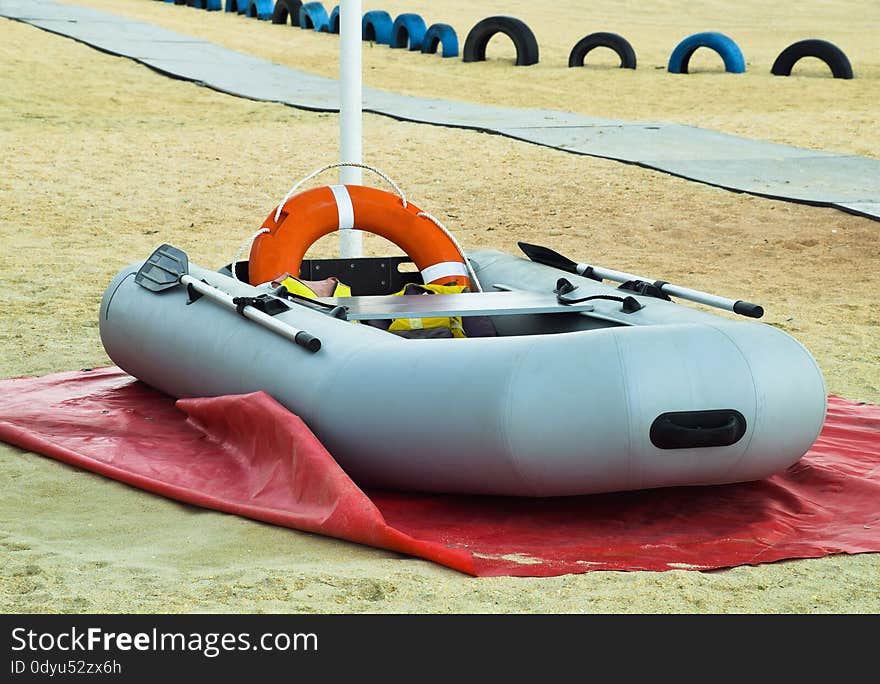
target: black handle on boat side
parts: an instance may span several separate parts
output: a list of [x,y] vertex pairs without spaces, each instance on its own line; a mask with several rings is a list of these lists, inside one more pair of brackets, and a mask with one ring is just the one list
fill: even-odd
[[659,449],[672,449],[729,446],[739,441],[746,432],[746,420],[740,412],[732,410],[720,410],[672,412],[662,414],[655,419],[650,430],[650,440]]

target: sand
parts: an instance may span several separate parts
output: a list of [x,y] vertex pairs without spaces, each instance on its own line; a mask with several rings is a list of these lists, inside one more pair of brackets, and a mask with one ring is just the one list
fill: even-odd
[[[166,240],[186,250],[200,265],[225,264],[295,180],[336,157],[337,116],[241,100],[159,75],[144,67],[15,22],[0,19],[0,151],[0,278],[5,296],[0,321],[0,378],[109,364],[98,337],[97,306],[112,274]],[[0,445],[0,612],[880,612],[880,553],[794,561],[714,572],[592,573],[547,579],[472,579],[424,561],[173,503],[18,449]],[[880,225],[839,211],[740,195],[606,160],[576,156],[502,138],[366,116],[364,157],[400,182],[414,202],[447,222],[467,248],[493,247],[515,252],[517,239],[543,243],[576,258],[764,304],[768,321],[795,336],[816,356],[831,392],[856,400],[880,402],[880,315],[872,302],[880,284]],[[469,65],[379,48],[364,48],[368,85],[491,103],[566,109],[592,115],[682,122],[809,147],[880,156],[877,114],[880,52],[865,29],[880,26],[880,12],[851,18],[860,2],[741,3],[730,18],[723,3],[704,3],[684,20],[664,1],[630,12],[619,3],[557,2],[549,15],[520,0],[499,3],[406,3],[406,9],[464,28],[488,13],[514,13],[532,24],[541,44],[543,63],[525,70],[510,67],[502,45],[490,44],[491,62]],[[335,38],[228,15],[139,0],[83,0],[83,4],[124,13],[324,75],[334,75]],[[699,73],[675,77],[657,69],[679,38],[707,27],[727,32],[747,50],[749,74],[725,75],[709,54],[694,64]],[[821,68],[806,69],[788,80],[768,75],[773,56],[792,40],[813,35],[834,40],[849,53],[858,78],[848,83],[827,78]],[[616,30],[632,40],[641,66],[635,73],[603,66],[582,70],[564,69],[568,50],[578,37],[594,30]],[[314,253],[329,256],[337,250],[333,238],[324,238]],[[368,253],[386,252],[388,243],[369,237]],[[405,3],[388,3],[394,15]]]

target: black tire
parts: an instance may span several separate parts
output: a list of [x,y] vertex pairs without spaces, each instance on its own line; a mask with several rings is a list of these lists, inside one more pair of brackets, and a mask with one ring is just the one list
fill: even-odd
[[804,57],[814,57],[820,59],[830,67],[834,78],[847,79],[853,79],[853,73],[850,61],[842,50],[830,42],[818,39],[805,39],[792,44],[783,50],[776,59],[771,69],[771,74],[779,76],[789,76],[795,63]]
[[539,48],[534,34],[526,24],[517,18],[506,16],[492,16],[480,21],[471,29],[466,38],[463,50],[463,62],[485,61],[486,48],[490,39],[499,32],[508,36],[513,42],[517,53],[516,66],[526,66],[538,63],[539,59]]
[[273,12],[271,20],[273,24],[286,24],[289,18],[291,26],[299,27],[299,11],[303,3],[299,0],[277,0]]
[[582,67],[587,54],[596,47],[604,47],[612,49],[620,59],[620,68],[636,69],[636,55],[630,43],[624,38],[618,34],[606,32],[597,32],[588,35],[581,39],[570,51],[568,67]]

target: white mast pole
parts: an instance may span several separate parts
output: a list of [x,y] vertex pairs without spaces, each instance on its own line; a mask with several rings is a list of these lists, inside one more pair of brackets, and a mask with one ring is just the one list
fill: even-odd
[[[340,0],[340,162],[362,163],[362,31],[361,27],[362,13],[362,0]],[[362,253],[362,232],[357,230],[342,230],[340,234],[340,258],[360,257]],[[339,180],[341,184],[362,185],[362,170],[357,167],[340,167]]]

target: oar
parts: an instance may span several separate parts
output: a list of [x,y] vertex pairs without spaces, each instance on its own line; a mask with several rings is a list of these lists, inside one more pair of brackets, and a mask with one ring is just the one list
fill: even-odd
[[244,304],[221,290],[212,286],[189,275],[188,258],[185,252],[170,245],[164,244],[153,252],[136,274],[135,282],[151,292],[160,292],[181,284],[219,303],[277,334],[290,340],[311,352],[317,352],[321,347],[321,341],[307,332],[293,327],[276,319],[252,305]]
[[517,243],[530,260],[583,276],[598,279],[605,279],[620,283],[637,280],[654,284],[662,293],[729,311],[751,318],[761,318],[765,312],[760,305],[740,300],[734,300],[637,275],[596,266],[576,262],[546,247],[520,242]]

